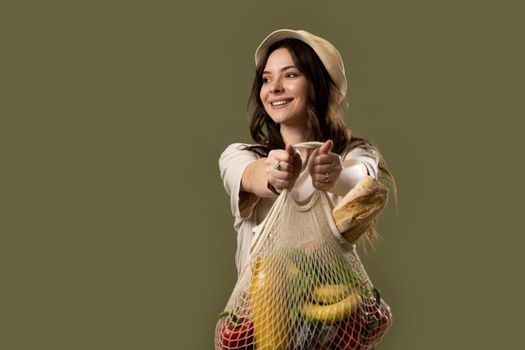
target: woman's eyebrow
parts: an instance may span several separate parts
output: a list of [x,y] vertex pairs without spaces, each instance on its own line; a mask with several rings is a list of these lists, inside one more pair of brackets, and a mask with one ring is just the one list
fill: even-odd
[[[297,67],[293,65],[288,65],[290,66],[286,66],[280,69],[280,71],[283,71],[287,69],[292,68],[298,69]],[[272,72],[269,71],[263,71],[263,74],[268,74]]]

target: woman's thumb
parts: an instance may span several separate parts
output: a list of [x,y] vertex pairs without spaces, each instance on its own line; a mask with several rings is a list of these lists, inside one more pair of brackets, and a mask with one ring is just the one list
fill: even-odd
[[289,153],[293,158],[297,152],[298,154],[298,152],[292,145],[288,144],[285,149],[287,153]]
[[319,153],[322,154],[328,154],[331,150],[333,146],[333,141],[331,140],[327,140],[319,149]]

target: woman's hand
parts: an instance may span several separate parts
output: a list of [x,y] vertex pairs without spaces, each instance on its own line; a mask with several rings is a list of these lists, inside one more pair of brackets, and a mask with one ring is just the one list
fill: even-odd
[[337,181],[343,169],[343,166],[341,156],[335,153],[329,153],[333,145],[333,140],[328,140],[319,148],[313,152],[308,163],[308,167],[312,180],[313,187],[320,190],[327,191],[333,187]]
[[275,150],[270,151],[265,162],[265,169],[269,183],[274,186],[275,189],[280,192],[283,188],[292,188],[301,171],[302,163],[300,155],[291,145],[287,145],[285,149]]

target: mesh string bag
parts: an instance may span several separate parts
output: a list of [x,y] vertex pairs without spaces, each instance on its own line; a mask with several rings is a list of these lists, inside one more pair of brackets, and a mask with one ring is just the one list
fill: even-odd
[[333,205],[325,192],[317,190],[306,200],[298,203],[285,188],[277,199],[264,220],[255,231],[250,253],[250,261],[241,272],[226,306],[217,323],[215,331],[215,349],[231,350],[238,349],[271,350],[362,350],[373,349],[380,341],[393,321],[390,309],[370,280],[357,253],[354,245],[347,242],[339,233],[332,215]]

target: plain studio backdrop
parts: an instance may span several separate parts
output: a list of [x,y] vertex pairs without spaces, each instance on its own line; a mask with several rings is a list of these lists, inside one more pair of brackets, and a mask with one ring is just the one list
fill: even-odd
[[206,2],[131,1],[77,2],[59,1],[3,3],[0,7],[1,63],[1,248],[0,349],[27,349],[212,349],[214,325],[236,281],[234,255],[236,242],[229,202],[220,180],[217,159],[229,142],[250,142],[246,107],[254,71],[254,49],[267,34],[278,28],[305,29],[332,41],[343,55],[349,82],[347,121],[353,131],[379,145],[399,185],[399,206],[390,201],[379,222],[382,238],[375,251],[361,254],[371,277],[392,307],[395,323],[378,348],[399,350],[470,349],[506,349],[522,347],[523,303],[523,178],[524,75],[523,10],[518,1],[344,1],[212,1]]

